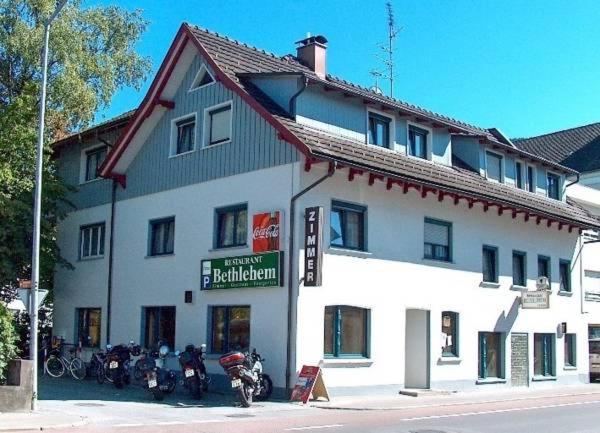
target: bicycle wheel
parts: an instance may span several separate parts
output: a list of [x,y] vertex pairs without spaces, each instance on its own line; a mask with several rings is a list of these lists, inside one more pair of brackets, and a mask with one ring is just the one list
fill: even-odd
[[57,378],[63,376],[65,372],[65,367],[62,361],[59,357],[55,355],[50,355],[47,359],[45,363],[45,371],[52,377]]
[[73,377],[74,378],[80,380],[84,379],[86,374],[86,370],[85,363],[79,358],[73,358],[70,363],[69,368],[70,372]]

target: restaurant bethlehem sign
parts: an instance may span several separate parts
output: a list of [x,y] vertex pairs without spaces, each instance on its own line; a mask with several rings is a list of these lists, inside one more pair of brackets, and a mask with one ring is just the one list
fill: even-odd
[[202,290],[219,289],[247,288],[254,287],[278,287],[283,285],[283,252],[276,251],[266,253],[251,255],[203,260],[201,264],[201,276],[202,282],[201,286]]

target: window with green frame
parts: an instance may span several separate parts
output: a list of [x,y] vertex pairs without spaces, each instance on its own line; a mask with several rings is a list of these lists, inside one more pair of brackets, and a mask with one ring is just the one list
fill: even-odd
[[566,367],[577,367],[576,344],[576,334],[564,334],[564,362]]
[[560,292],[571,292],[571,262],[568,260],[562,260],[562,258],[559,262]]
[[247,244],[247,237],[248,213],[246,204],[242,204],[215,209],[215,225],[214,248],[224,248],[244,246]]
[[234,306],[231,305],[227,306],[217,306],[209,307],[210,321],[210,351],[217,354],[224,353],[235,350],[248,350],[250,346],[250,329],[251,307],[242,305]]
[[459,315],[457,312],[445,311],[442,314],[442,357],[458,357],[459,355],[458,337]]
[[496,332],[479,332],[478,368],[478,377],[481,379],[497,378],[504,379],[504,343],[503,334]]
[[498,283],[498,248],[492,246],[484,245],[482,249],[482,267],[483,281],[486,282]]
[[367,211],[366,207],[350,203],[338,201],[332,201],[332,205],[330,219],[330,245],[334,247],[362,251],[366,251],[366,215]]
[[551,262],[550,257],[541,255],[538,255],[538,277],[542,277],[543,276],[547,277],[550,282],[551,279]]
[[534,376],[555,376],[555,352],[554,348],[555,340],[555,335],[550,333],[546,334],[542,333],[536,333],[534,336]]
[[424,223],[424,257],[428,259],[451,262],[452,258],[452,223],[425,217]]
[[526,252],[517,251],[513,251],[512,257],[513,267],[513,285],[520,286],[526,286],[527,275],[526,256]]
[[350,358],[354,357],[363,358],[369,358],[369,330],[370,310],[364,308],[348,306],[334,305],[336,306],[326,306],[324,314],[324,353],[325,357],[345,357]]

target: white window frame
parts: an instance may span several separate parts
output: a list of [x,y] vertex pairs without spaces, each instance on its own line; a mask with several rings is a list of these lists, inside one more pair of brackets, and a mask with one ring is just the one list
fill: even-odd
[[[95,222],[97,223],[84,224],[79,227],[79,249],[78,254],[79,260],[89,260],[94,259],[103,258],[106,246],[106,222]],[[100,227],[100,231],[98,233],[99,238],[98,241],[98,253],[100,250],[100,246],[102,241],[104,241],[104,245],[102,245],[103,254],[91,254],[87,256],[83,256],[84,231],[93,229],[95,227]],[[90,253],[91,251],[91,242],[90,244]]]
[[[528,164],[525,169],[525,173],[526,191],[536,194],[537,192],[537,167],[534,165]],[[534,183],[531,192],[529,186],[528,169],[530,166],[532,169]]]
[[[216,83],[216,79],[207,67],[203,63],[195,76],[189,89],[188,93],[196,91],[203,88],[207,87]],[[200,81],[201,77],[204,73],[208,74],[212,80],[211,82],[203,85],[197,85]]]
[[546,197],[554,199],[555,198],[553,198],[549,196],[548,180],[548,175],[553,175],[557,177],[558,179],[558,196],[559,197],[554,200],[561,201],[562,201],[563,197],[563,190],[562,192],[563,185],[562,176],[559,174],[551,170],[546,170]]
[[87,154],[95,151],[104,147],[107,149],[107,157],[110,150],[107,144],[100,144],[96,145],[93,145],[82,149],[80,159],[80,169],[79,184],[85,184],[94,182],[104,179],[99,176],[93,179],[87,180],[86,181],[87,159]]
[[[406,132],[406,147],[405,152],[407,156],[419,159],[420,160],[433,161],[433,129],[425,125],[410,121],[407,121]],[[426,139],[426,160],[409,154],[410,142],[410,126],[420,129],[424,130],[428,132]]]
[[[506,163],[504,154],[485,148],[484,152],[485,168],[485,176],[487,180],[491,182],[495,182],[504,184],[506,179],[505,172],[505,165]],[[489,153],[500,157],[500,180],[491,179],[488,175],[488,167],[487,154]]]
[[[178,117],[171,120],[170,142],[169,149],[169,158],[177,157],[191,153],[197,150],[198,125],[197,118],[197,113],[193,112]],[[178,123],[184,120],[192,119],[193,117],[194,123],[194,140],[192,150],[180,153],[176,153],[177,149],[178,128],[177,123]]]
[[[233,138],[233,119],[234,115],[233,108],[233,100],[229,100],[222,103],[211,106],[204,109],[203,120],[203,128],[202,137],[203,149],[208,149],[216,147],[221,145],[226,144],[231,142]],[[210,112],[226,107],[229,106],[231,115],[230,114],[229,131],[229,140],[214,144],[210,144]]]
[[[367,145],[377,147],[381,149],[395,150],[396,140],[395,141],[396,127],[396,121],[395,117],[388,112],[367,107],[365,114],[366,129],[365,138],[365,142]],[[381,146],[377,146],[369,143],[369,117],[370,113],[371,113],[390,119],[389,128],[389,135],[388,139],[389,147],[387,148]]]

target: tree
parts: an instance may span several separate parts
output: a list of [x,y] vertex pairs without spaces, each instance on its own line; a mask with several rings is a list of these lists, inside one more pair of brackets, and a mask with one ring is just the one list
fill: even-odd
[[[61,258],[56,243],[56,224],[69,208],[65,198],[68,189],[57,177],[50,143],[89,124],[99,108],[106,106],[118,89],[128,86],[138,89],[150,70],[150,61],[136,53],[135,46],[148,25],[139,10],[131,12],[116,6],[97,6],[83,9],[80,0],[70,0],[52,26],[50,40],[44,182],[43,191],[40,270],[42,288],[52,288],[53,269],[58,264],[69,266]],[[43,35],[43,22],[54,10],[55,0],[0,0],[0,298],[12,298],[19,278],[29,279],[30,272],[32,211],[39,86],[41,81],[40,58]]]
[[1,302],[0,304],[0,383],[4,382],[6,378],[6,369],[10,360],[16,357],[17,353],[17,348],[16,344],[17,340],[17,334],[14,327],[12,314],[9,311]]

